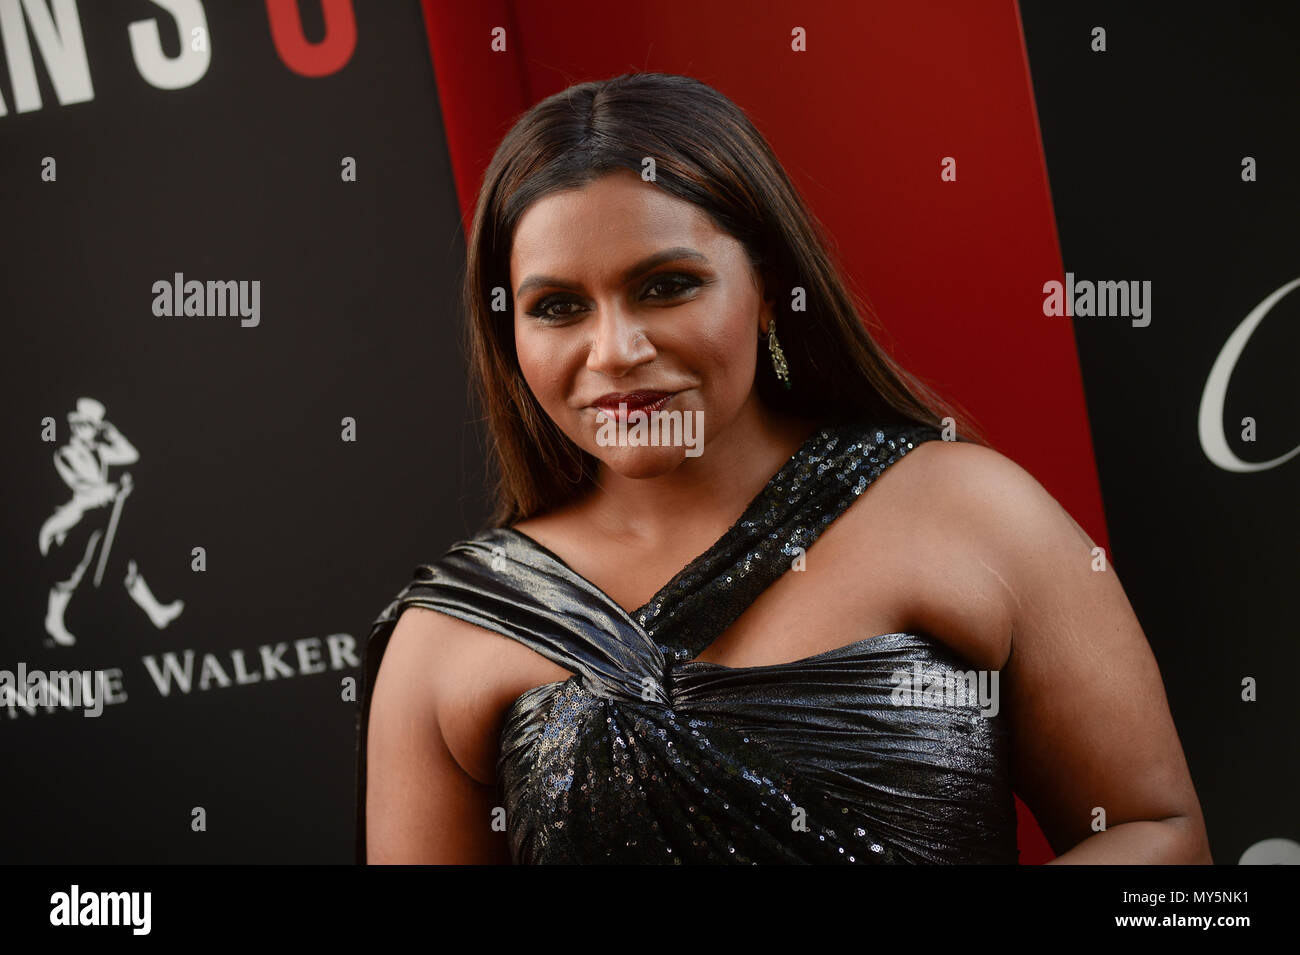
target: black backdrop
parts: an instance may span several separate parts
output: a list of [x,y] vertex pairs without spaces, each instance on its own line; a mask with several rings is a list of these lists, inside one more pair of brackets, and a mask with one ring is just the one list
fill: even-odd
[[[1208,375],[1230,335],[1262,299],[1300,276],[1300,7],[1284,3],[1160,5],[1089,3],[1076,13],[1036,0],[1021,7],[1065,269],[1086,280],[1142,279],[1152,282],[1151,324],[1140,328],[1121,318],[1073,318],[1116,569],[1157,657],[1218,863],[1234,864],[1255,843],[1276,838],[1298,843],[1300,697],[1293,691],[1300,662],[1300,629],[1293,601],[1300,569],[1300,456],[1255,473],[1226,471],[1209,460],[1198,433],[1198,411]],[[1230,449],[1248,463],[1277,459],[1300,445],[1300,395],[1295,372],[1300,349],[1299,288],[1278,302],[1252,335],[1229,382],[1223,420]],[[1107,52],[1092,51],[1092,29],[1106,27]],[[1243,157],[1257,161],[1257,181],[1242,181]],[[1256,420],[1255,442],[1241,440],[1244,417]],[[1246,677],[1257,682],[1256,702],[1241,699]],[[1300,844],[1286,858],[1300,863]]]
[[[345,66],[330,75],[308,78],[287,68],[275,50],[264,4],[205,3],[212,56],[206,74],[184,89],[149,86],[133,63],[127,25],[157,19],[165,55],[176,56],[181,41],[170,15],[147,1],[78,4],[94,98],[62,106],[33,41],[42,107],[19,113],[6,70],[0,72],[8,115],[0,118],[0,217],[4,231],[4,444],[4,669],[118,669],[125,698],[91,720],[74,711],[0,707],[6,782],[0,789],[0,858],[7,862],[346,861],[351,858],[354,703],[345,700],[342,679],[359,675],[330,636],[344,633],[359,649],[368,627],[412,571],[475,526],[484,512],[479,446],[467,419],[456,301],[464,245],[422,20],[417,3],[356,3],[356,46]],[[93,563],[65,611],[74,646],[54,644],[44,626],[50,586],[77,562],[62,548],[40,556],[38,530],[72,496],[51,458],[69,439],[68,415],[83,396],[95,399],[140,458],[108,475],[132,474],[100,587],[92,586]],[[158,317],[151,286],[179,272],[188,279],[260,281],[260,322],[245,328],[238,317]],[[184,600],[180,617],[159,630],[123,586],[132,559],[159,603]],[[162,696],[144,661],[192,651],[193,685]],[[106,531],[112,507],[88,511],[66,540],[79,551],[90,526]],[[311,42],[325,33],[319,4],[304,3],[303,34]],[[260,681],[240,686],[231,653],[238,649]],[[208,652],[231,683],[225,687],[210,666],[207,690],[197,686]],[[40,180],[45,156],[56,159],[57,181]],[[356,182],[341,180],[343,157],[356,159]],[[41,440],[46,417],[56,421],[57,442]],[[193,808],[206,811],[206,832],[192,830]],[[206,550],[206,571],[192,570],[194,547]],[[355,419],[355,441],[344,441],[344,417]],[[270,680],[258,648],[271,647]]]

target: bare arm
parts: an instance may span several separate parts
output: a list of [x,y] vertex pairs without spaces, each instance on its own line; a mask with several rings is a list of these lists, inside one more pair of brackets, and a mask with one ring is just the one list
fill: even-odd
[[[986,558],[1002,578],[1013,624],[1010,655],[1001,681],[1013,737],[1013,785],[1039,821],[1060,863],[1212,864],[1201,810],[1169,708],[1157,663],[1107,554],[1105,570],[1094,569],[1093,541],[1039,483],[1014,462],[986,448],[964,446],[968,460],[960,470],[967,487],[957,496],[980,538],[989,542]],[[1104,832],[1093,828],[1104,812]]]
[[394,628],[379,669],[372,697],[367,737],[366,833],[367,863],[510,863],[505,834],[492,828],[492,811],[497,801],[494,787],[480,783],[463,770],[446,745],[439,719],[439,684],[455,677],[448,669],[455,657],[449,619],[439,613],[412,608],[404,612]]

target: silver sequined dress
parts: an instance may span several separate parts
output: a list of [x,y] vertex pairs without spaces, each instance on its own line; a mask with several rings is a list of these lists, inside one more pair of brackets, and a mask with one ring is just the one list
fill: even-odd
[[927,633],[868,634],[835,650],[783,664],[738,669],[694,659],[818,537],[886,468],[922,441],[942,438],[935,428],[913,425],[882,427],[840,422],[819,430],[780,468],[728,532],[631,615],[542,544],[511,528],[496,528],[454,545],[433,565],[423,565],[373,624],[367,646],[357,751],[357,854],[364,861],[365,740],[370,690],[392,627],[408,605],[433,609],[518,640],[574,675],[523,693],[508,709],[502,733],[498,776],[512,858],[521,863],[1016,863],[1016,811],[1009,779],[1009,742],[1004,714],[943,687],[973,667]]

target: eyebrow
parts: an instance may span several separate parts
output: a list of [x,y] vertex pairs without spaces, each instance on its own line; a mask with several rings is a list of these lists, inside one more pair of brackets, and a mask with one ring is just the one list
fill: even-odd
[[[626,284],[642,274],[666,262],[686,259],[695,260],[703,264],[708,264],[708,258],[698,251],[688,247],[673,247],[658,252],[639,261],[624,271],[620,277],[621,284]],[[528,292],[535,288],[551,286],[571,287],[575,284],[559,277],[540,275],[532,275],[521,282],[515,294],[515,298],[521,298]]]

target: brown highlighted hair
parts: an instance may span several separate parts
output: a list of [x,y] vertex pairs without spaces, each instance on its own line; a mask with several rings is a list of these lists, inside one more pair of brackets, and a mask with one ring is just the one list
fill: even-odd
[[[788,363],[792,389],[782,389],[765,355],[759,354],[757,386],[765,406],[819,419],[856,414],[881,425],[938,424],[945,415],[955,418],[960,435],[986,443],[968,415],[940,398],[878,347],[861,317],[875,315],[853,298],[815,218],[809,211],[763,136],[735,103],[705,83],[686,76],[656,73],[628,73],[611,79],[577,84],[545,99],[524,113],[506,134],[486,171],[469,235],[463,297],[475,401],[487,424],[497,494],[492,526],[509,525],[558,507],[591,487],[598,461],[571,441],[542,410],[521,374],[515,351],[509,260],[515,227],[529,205],[553,191],[580,188],[602,175],[625,168],[640,175],[646,156],[655,159],[655,186],[707,212],[716,226],[742,244],[772,297],[778,335]],[[793,312],[788,301],[796,286],[805,290],[806,310]]]

